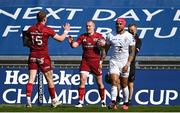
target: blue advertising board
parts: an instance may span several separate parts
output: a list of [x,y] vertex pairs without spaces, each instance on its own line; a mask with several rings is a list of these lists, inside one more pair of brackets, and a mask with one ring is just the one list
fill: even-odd
[[[180,39],[180,15],[179,2],[172,0],[163,0],[160,2],[136,1],[135,3],[129,0],[120,3],[116,0],[110,4],[108,2],[100,1],[96,2],[92,0],[87,7],[86,2],[78,2],[74,1],[68,2],[62,0],[61,2],[48,0],[46,1],[41,0],[38,2],[25,2],[16,0],[12,8],[10,5],[12,3],[8,0],[1,3],[0,10],[1,29],[0,30],[0,56],[7,55],[28,55],[28,49],[23,47],[22,40],[22,31],[27,30],[29,26],[36,23],[36,15],[39,10],[46,10],[48,19],[47,25],[53,28],[59,34],[63,33],[62,25],[67,22],[71,24],[71,31],[68,33],[76,39],[82,33],[86,32],[85,25],[87,20],[91,19],[95,21],[96,25],[96,31],[102,33],[105,37],[108,32],[115,31],[115,22],[116,18],[121,17],[126,18],[127,24],[134,23],[138,24],[138,32],[139,36],[142,40],[142,48],[139,55],[144,56],[180,56],[180,48],[178,48],[179,43]],[[82,51],[81,47],[73,50],[70,47],[67,40],[61,43],[57,42],[51,38],[49,42],[49,48],[50,54],[54,56],[61,55],[67,56],[68,55],[73,55],[77,56],[81,55]]]
[[[132,105],[174,105],[180,105],[180,88],[178,84],[180,83],[180,70],[137,70],[136,76],[134,93],[132,103]],[[22,68],[1,68],[0,71],[1,78],[0,79],[0,88],[1,86],[0,95],[0,104],[26,104],[26,85],[28,81],[29,76],[28,75],[28,69]],[[63,104],[68,104],[72,105],[77,104],[78,100],[78,87],[80,82],[79,71],[78,69],[63,69],[55,68],[54,71],[53,77],[56,89],[57,98],[63,102]],[[93,76],[91,73],[88,77],[86,84],[85,104],[100,104],[100,98],[98,92],[97,85]],[[33,105],[38,103],[38,98],[37,79],[33,87],[32,101]],[[47,83],[44,79],[44,97],[43,102],[44,104],[51,103],[51,99],[50,99],[47,87]],[[105,86],[106,90],[105,96],[107,105],[110,103],[110,97],[111,85],[104,82]],[[103,81],[104,81],[104,77],[108,70],[103,69]],[[123,97],[121,90],[120,96]]]

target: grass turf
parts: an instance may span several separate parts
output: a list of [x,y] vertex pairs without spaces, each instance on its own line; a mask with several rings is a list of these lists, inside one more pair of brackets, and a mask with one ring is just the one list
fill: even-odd
[[[53,108],[49,105],[47,105],[39,106],[35,105],[31,108],[26,108],[25,105],[17,105],[19,104],[13,105],[14,104],[9,105],[5,104],[1,104],[0,107],[0,112],[121,112],[125,110],[122,110],[120,107],[120,105],[117,110],[107,109],[109,108],[101,108],[100,106],[96,105],[89,105],[82,108],[75,108],[74,106],[70,105],[62,105],[55,108]],[[130,106],[128,110],[125,111],[126,112],[180,112],[180,106]]]

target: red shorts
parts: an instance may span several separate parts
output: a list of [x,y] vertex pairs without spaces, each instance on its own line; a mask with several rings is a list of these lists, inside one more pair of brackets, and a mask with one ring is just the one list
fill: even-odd
[[43,73],[45,73],[51,70],[52,70],[51,60],[49,56],[50,55],[42,55],[44,56],[41,55],[37,56],[29,55],[28,66],[30,71],[31,70],[38,70],[38,66],[40,68]]
[[97,76],[102,76],[102,72],[98,72],[100,71],[98,69],[100,60],[98,59],[90,59],[92,60],[83,58],[81,62],[80,69],[80,71],[86,71],[92,73]]

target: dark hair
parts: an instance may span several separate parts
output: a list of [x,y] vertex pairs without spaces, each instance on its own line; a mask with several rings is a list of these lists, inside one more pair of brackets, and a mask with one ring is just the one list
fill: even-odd
[[129,28],[132,26],[138,27],[137,26],[135,23],[132,23],[128,25],[128,29]]
[[37,13],[37,18],[38,22],[42,22],[45,18],[46,16],[46,12],[42,11],[41,11]]

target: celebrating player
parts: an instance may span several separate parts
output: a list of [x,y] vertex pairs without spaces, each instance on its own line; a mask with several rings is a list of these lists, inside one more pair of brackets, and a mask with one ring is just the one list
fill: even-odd
[[27,32],[27,36],[30,43],[29,45],[30,51],[28,62],[29,72],[29,80],[26,87],[27,105],[25,106],[30,107],[32,107],[31,102],[31,97],[33,88],[33,84],[37,73],[38,67],[43,73],[48,83],[48,88],[52,101],[52,106],[55,107],[62,103],[56,99],[55,94],[55,88],[52,75],[52,68],[50,56],[48,54],[48,46],[47,48],[48,42],[48,38],[51,37],[58,41],[63,41],[66,37],[70,29],[70,25],[68,23],[63,26],[64,28],[65,29],[63,34],[62,35],[58,35],[53,29],[48,27],[45,25],[47,21],[46,13],[43,11],[39,11],[41,12],[37,13],[37,23],[29,28]]
[[83,52],[81,64],[80,69],[80,85],[78,90],[79,94],[79,103],[74,107],[83,107],[83,105],[84,101],[83,101],[85,93],[85,85],[87,78],[88,74],[91,72],[95,75],[99,90],[99,92],[101,99],[102,107],[106,107],[104,97],[105,90],[104,85],[102,81],[102,67],[103,59],[105,58],[104,53],[105,49],[100,49],[101,43],[104,42],[99,40],[104,38],[103,37],[101,34],[100,34],[94,31],[95,27],[95,23],[91,20],[89,20],[88,22],[87,20],[86,27],[87,33],[81,34],[75,42],[72,37],[69,38],[69,42],[71,46],[71,47],[75,48],[82,44]]

